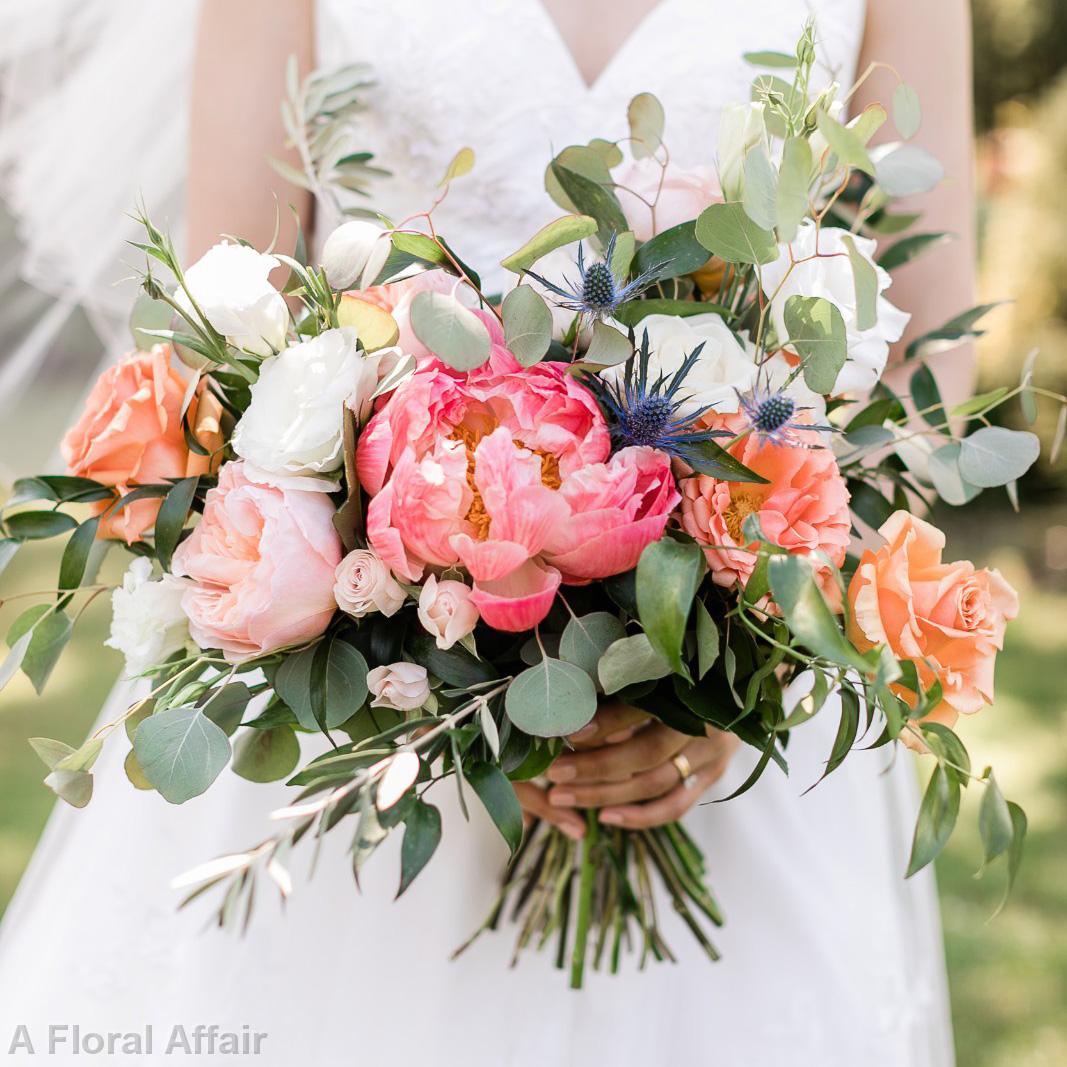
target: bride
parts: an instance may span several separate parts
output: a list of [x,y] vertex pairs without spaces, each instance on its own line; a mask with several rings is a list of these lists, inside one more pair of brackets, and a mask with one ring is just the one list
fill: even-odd
[[[488,907],[503,856],[487,821],[452,818],[438,858],[400,901],[393,903],[396,857],[387,846],[365,871],[362,896],[354,891],[344,856],[326,847],[313,880],[299,883],[285,915],[265,896],[244,939],[204,928],[206,910],[176,913],[170,878],[201,861],[261,839],[270,803],[261,790],[231,775],[179,811],[152,793],[131,800],[120,768],[103,766],[88,810],[57,809],[0,931],[0,1043],[17,1064],[48,1047],[50,1026],[58,1062],[70,1062],[87,1034],[154,1035],[149,1062],[185,1051],[215,1063],[220,1043],[193,1045],[197,1026],[246,1037],[248,1053],[269,1064],[366,1062],[507,1067],[688,1063],[743,1067],[946,1067],[954,1062],[933,875],[903,879],[915,806],[914,767],[879,750],[855,753],[832,777],[804,796],[832,745],[833,714],[820,715],[790,746],[791,777],[766,774],[752,791],[725,806],[701,803],[732,791],[747,775],[753,759],[712,737],[690,749],[700,788],[685,788],[669,756],[681,746],[669,728],[635,721],[628,709],[605,707],[574,753],[556,763],[547,789],[523,786],[523,806],[574,835],[583,831],[575,806],[596,806],[607,823],[651,826],[682,814],[710,860],[710,877],[728,918],[714,967],[681,935],[672,940],[680,962],[589,981],[583,993],[569,993],[548,959],[534,956],[508,972],[511,941],[503,934],[483,939],[455,963],[448,955]],[[435,216],[442,233],[462,235],[464,255],[484,265],[497,262],[554,212],[539,186],[550,152],[623,125],[627,100],[646,89],[664,102],[673,157],[685,166],[712,155],[720,104],[746,97],[752,74],[739,57],[747,50],[791,48],[807,15],[816,16],[822,77],[848,84],[874,59],[893,66],[926,103],[924,137],[955,181],[924,199],[928,222],[960,236],[899,276],[893,300],[913,314],[913,332],[925,331],[938,307],[972,305],[973,226],[970,184],[969,30],[965,0],[484,0],[410,0],[398,5],[349,0],[228,0],[209,4],[118,5],[130,22],[100,16],[95,46],[80,61],[96,66],[94,108],[103,129],[144,98],[152,103],[138,130],[150,205],[175,188],[182,160],[157,145],[191,84],[185,223],[189,263],[225,231],[265,247],[274,228],[276,195],[312,217],[307,195],[278,181],[265,159],[283,154],[278,116],[286,57],[295,51],[303,67],[366,60],[375,75],[360,135],[393,177],[374,194],[373,207],[396,219],[427,207],[450,156],[463,144],[474,148],[478,164]],[[15,157],[14,207],[32,244],[41,195]],[[940,370],[946,402],[966,393],[970,362],[959,348]],[[65,185],[83,218],[98,186],[130,184],[97,175]],[[53,167],[81,166],[58,152],[65,138],[99,144],[99,134],[70,128],[43,131],[55,141]],[[859,109],[881,77],[876,71],[851,101]],[[137,78],[120,85],[119,64],[136,66]],[[177,96],[159,92],[167,64]],[[100,763],[122,759],[116,747]]]

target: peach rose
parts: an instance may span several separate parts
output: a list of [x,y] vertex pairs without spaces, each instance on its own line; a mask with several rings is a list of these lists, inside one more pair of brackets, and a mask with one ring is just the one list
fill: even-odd
[[[1006,623],[1018,614],[1018,595],[996,570],[976,570],[971,562],[942,563],[945,535],[932,525],[904,511],[896,511],[878,531],[886,543],[876,550],[866,550],[849,587],[848,598],[852,609],[848,635],[861,652],[884,642],[897,658],[913,661],[924,689],[939,681],[943,692],[942,702],[922,720],[953,726],[960,713],[972,714],[993,701],[995,653],[1002,648]],[[907,732],[901,738],[913,748],[923,748],[921,742]],[[913,702],[916,696],[909,690],[894,685],[897,694]]]
[[[182,422],[182,405],[189,384],[170,363],[170,348],[159,344],[148,352],[134,351],[103,372],[88,396],[81,418],[66,434],[60,446],[69,473],[115,487],[122,496],[136,486],[207,473],[218,460],[192,453],[186,443]],[[139,540],[154,523],[161,499],[138,500],[102,521],[98,537],[119,538],[129,543]],[[223,443],[219,423],[222,411],[217,399],[201,387],[191,402],[187,417],[201,446],[214,453]],[[96,508],[103,512],[111,503],[104,500]]]
[[202,520],[174,553],[173,574],[190,579],[181,603],[190,621],[190,633],[200,647],[221,649],[230,662],[238,662],[282,647],[307,641],[323,633],[336,609],[334,594],[335,571],[343,552],[332,521],[336,509],[327,494],[283,488],[249,481],[243,462],[229,462],[221,468],[217,487],[208,492]]
[[[843,563],[850,539],[849,493],[832,453],[826,449],[763,443],[754,434],[732,445],[730,452],[754,472],[768,479],[767,484],[723,481],[701,475],[681,479],[681,525],[705,550],[714,583],[724,586],[746,584],[759,560],[743,530],[744,520],[754,513],[767,540],[795,555],[823,552],[837,567]],[[824,567],[824,590],[830,594],[837,585]]]

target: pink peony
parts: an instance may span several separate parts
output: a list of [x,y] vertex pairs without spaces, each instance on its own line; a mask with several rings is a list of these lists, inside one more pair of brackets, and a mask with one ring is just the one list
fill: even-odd
[[334,597],[335,570],[342,557],[341,543],[333,526],[334,505],[325,493],[285,489],[248,480],[243,462],[230,462],[220,468],[218,486],[208,493],[202,520],[174,554],[173,574],[191,579],[181,601],[194,639],[200,647],[221,649],[230,662],[238,662],[276,649],[310,640],[324,632],[337,606]]
[[678,497],[667,456],[651,449],[630,447],[611,455],[610,434],[594,398],[560,363],[544,362],[524,370],[505,347],[496,321],[483,314],[495,345],[489,362],[467,375],[462,375],[428,359],[373,418],[358,443],[357,466],[363,486],[373,495],[366,519],[369,543],[400,578],[418,582],[425,572],[462,564],[473,578],[472,601],[489,627],[511,631],[527,630],[546,617],[560,583],[579,584],[633,568],[643,548],[661,535]]
[[[767,484],[723,481],[701,475],[682,480],[681,526],[704,548],[716,585],[746,584],[758,560],[743,532],[744,519],[755,513],[766,539],[795,555],[823,552],[838,567],[844,560],[850,539],[849,493],[831,451],[824,449],[762,443],[753,434],[734,445],[730,451],[753,471],[769,480]],[[832,592],[830,581],[826,583],[827,592]]]
[[[683,168],[675,163],[667,163],[665,168],[650,157],[624,163],[612,175],[619,201],[631,230],[639,241],[647,241],[656,234],[686,222],[695,220],[707,206],[723,200],[715,170],[709,167]],[[649,205],[655,203],[654,213]]]

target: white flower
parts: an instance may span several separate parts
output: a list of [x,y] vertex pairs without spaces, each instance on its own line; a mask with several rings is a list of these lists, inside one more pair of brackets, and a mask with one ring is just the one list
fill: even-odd
[[418,604],[418,618],[427,632],[435,637],[438,649],[446,650],[473,631],[479,618],[478,610],[471,600],[471,590],[464,582],[453,580],[438,581],[432,573],[426,580],[421,591]]
[[[661,375],[669,376],[679,369],[685,358],[703,343],[703,348],[694,367],[688,372],[676,396],[676,407],[680,415],[692,415],[702,408],[710,406],[720,413],[734,413],[740,408],[736,390],[745,391],[756,382],[757,366],[718,314],[706,313],[686,317],[656,314],[645,316],[635,327],[638,345],[647,330],[650,348],[649,379],[653,382]],[[620,385],[625,376],[626,364],[602,370],[601,377]]]
[[878,280],[877,321],[873,327],[861,331],[858,326],[855,281],[845,238],[851,237],[861,255],[874,265],[875,240],[848,234],[846,230],[830,227],[817,228],[811,219],[801,224],[791,246],[782,246],[778,259],[762,268],[763,289],[772,300],[771,315],[780,339],[789,338],[783,317],[786,303],[791,296],[819,297],[829,300],[839,308],[846,324],[848,358],[837,378],[833,393],[866,392],[876,384],[885,368],[890,344],[900,339],[910,316],[890,303],[882,294],[891,284],[890,274],[875,266]]
[[260,253],[249,247],[223,241],[213,247],[195,264],[185,271],[185,285],[189,292],[179,287],[175,298],[182,308],[195,317],[190,294],[213,328],[236,348],[261,356],[268,356],[284,347],[289,316],[285,300],[269,281],[267,275],[280,264],[275,257]]
[[357,549],[346,555],[335,570],[334,596],[341,610],[358,619],[376,611],[388,617],[396,613],[403,605],[406,594],[389,569],[376,553],[368,549]]
[[[662,165],[650,156],[637,160],[630,160],[618,167],[612,175],[620,205],[636,240],[644,241],[673,227],[696,219],[706,207],[722,199],[714,169],[704,166],[684,168],[672,162]],[[655,202],[655,214],[650,206]]]
[[413,372],[415,365],[414,357],[404,355],[400,347],[394,347],[379,349],[369,354],[362,352],[355,389],[347,400],[348,407],[354,412],[361,423],[365,422],[371,415],[376,391],[385,379],[397,372],[390,388],[395,388],[406,377],[406,373],[400,370],[400,364],[405,363]]
[[357,348],[356,330],[347,327],[325,331],[316,337],[291,346],[263,362],[257,382],[251,386],[251,403],[234,429],[232,443],[235,451],[253,466],[264,481],[296,487],[329,491],[335,484],[328,478],[343,465],[342,431],[344,407],[360,380],[362,357]]
[[143,556],[133,560],[124,576],[122,585],[111,594],[113,613],[110,636],[104,644],[121,652],[125,657],[127,675],[134,677],[163,662],[168,656],[184,647],[189,638],[187,618],[181,607],[184,584],[168,574],[155,581],[151,580],[152,563]]
[[399,711],[410,711],[421,707],[431,697],[426,667],[406,662],[396,662],[372,669],[367,676],[367,684],[370,692],[374,697],[371,706],[388,708]]
[[727,201],[740,201],[744,187],[744,160],[749,151],[757,145],[767,146],[767,136],[763,103],[753,102],[747,104],[733,103],[724,107],[721,113],[717,149],[717,160],[718,176],[723,198]]
[[322,253],[322,265],[329,283],[334,290],[347,290],[354,287],[363,288],[373,285],[384,265],[391,249],[390,233],[375,223],[365,220],[351,220],[334,229],[325,242]]

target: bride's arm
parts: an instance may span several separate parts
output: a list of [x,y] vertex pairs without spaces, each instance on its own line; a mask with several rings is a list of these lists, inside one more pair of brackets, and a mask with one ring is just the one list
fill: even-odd
[[284,181],[269,164],[268,157],[291,159],[285,149],[279,108],[285,94],[285,68],[289,55],[296,54],[303,74],[312,66],[314,0],[215,0],[201,5],[191,92],[187,202],[187,255],[191,262],[226,233],[244,238],[261,250],[270,243],[279,213],[281,221],[280,250],[292,248],[294,226],[287,205],[293,204],[307,224],[311,205],[309,193]]
[[[955,239],[937,246],[895,273],[889,296],[893,303],[912,314],[911,323],[898,351],[898,358],[910,339],[941,325],[951,317],[975,305],[976,213],[974,190],[972,69],[970,7],[968,0],[869,0],[866,31],[858,70],[861,75],[872,61],[891,65],[919,95],[923,113],[922,126],[913,142],[932,152],[944,165],[946,178],[938,188],[907,205],[906,210],[922,211],[921,229],[953,232]],[[975,372],[973,346],[964,346],[930,359],[948,408],[972,395]],[[878,71],[858,90],[854,110],[887,99],[896,80],[885,71]],[[906,394],[910,368],[888,373],[889,382]],[[892,131],[883,140],[896,136]]]

